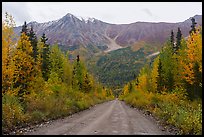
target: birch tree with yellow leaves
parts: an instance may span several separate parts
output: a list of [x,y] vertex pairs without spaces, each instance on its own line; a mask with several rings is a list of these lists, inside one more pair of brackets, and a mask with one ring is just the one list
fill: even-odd
[[16,67],[15,64],[16,63],[12,60],[15,48],[14,48],[16,44],[16,39],[15,41],[16,36],[14,34],[13,28],[15,25],[15,23],[12,16],[7,13],[5,15],[5,19],[2,23],[2,93],[5,93],[13,90],[13,79]]

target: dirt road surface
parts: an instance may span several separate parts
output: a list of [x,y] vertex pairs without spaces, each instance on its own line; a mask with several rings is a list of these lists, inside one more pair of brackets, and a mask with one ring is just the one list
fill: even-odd
[[63,119],[59,119],[54,121],[49,124],[33,129],[35,130],[24,134],[37,135],[135,135],[133,134],[140,135],[160,135],[171,134],[164,131],[162,131],[155,122],[154,120],[143,114],[136,109],[131,108],[124,103],[125,102],[120,101],[116,98],[115,100],[99,104],[91,108],[69,116]]

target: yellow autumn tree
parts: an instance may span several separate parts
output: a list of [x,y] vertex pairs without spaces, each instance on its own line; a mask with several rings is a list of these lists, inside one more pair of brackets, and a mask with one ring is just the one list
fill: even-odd
[[183,77],[188,83],[192,85],[196,81],[195,76],[195,70],[194,68],[196,64],[198,65],[198,69],[201,74],[202,74],[202,37],[200,33],[197,28],[196,33],[192,32],[192,35],[188,37],[187,42],[187,50],[186,48],[187,58],[182,59],[182,64],[185,64],[182,66],[184,66]]
[[157,83],[158,71],[159,57],[157,57],[154,61],[150,76],[151,91],[155,93],[157,89]]
[[15,64],[12,60],[13,56],[13,53],[15,49],[16,41],[15,39],[16,37],[13,30],[13,27],[15,27],[15,23],[12,16],[7,13],[5,15],[5,19],[2,23],[2,92],[5,93],[13,90],[13,78],[15,70]]
[[106,96],[106,90],[103,86],[102,91],[102,98],[104,99]]
[[126,84],[123,89],[123,93],[121,94],[125,95],[129,94],[129,86],[130,85]]
[[15,72],[14,73],[14,87],[16,88],[20,88],[20,90],[18,93],[18,95],[22,96],[25,93],[29,93],[28,88],[29,82],[33,81],[36,74],[35,75],[34,66],[34,60],[32,57],[32,47],[28,37],[25,33],[22,33],[17,45],[16,49],[14,53],[13,61],[15,62],[16,68]]
[[196,31],[191,33],[186,42],[186,47],[183,52],[183,56],[180,57],[180,64],[182,67],[181,71],[182,77],[182,78],[185,82],[185,86],[187,90],[189,97],[193,99],[193,98],[202,97],[202,37],[201,28],[197,28]]
[[67,86],[71,86],[72,76],[72,71],[71,73],[72,68],[70,63],[69,60],[69,56],[67,51],[66,55],[63,56],[63,78],[62,76],[63,82],[67,84]]
[[42,51],[44,44],[43,42],[39,41],[38,40],[37,47],[39,55],[38,53],[36,62],[35,67],[35,68],[37,75],[41,76],[42,78],[42,72],[41,68],[42,64]]
[[138,80],[139,82],[137,86],[138,89],[143,91],[147,91],[148,82],[146,69],[147,68],[143,67],[140,72],[139,77],[138,75]]

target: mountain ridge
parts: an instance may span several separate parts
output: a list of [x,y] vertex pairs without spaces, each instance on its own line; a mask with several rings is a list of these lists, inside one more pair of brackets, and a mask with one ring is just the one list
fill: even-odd
[[[187,36],[190,29],[191,23],[190,18],[186,19],[185,21],[176,23],[160,22],[135,22],[128,24],[113,24],[107,23],[97,19],[88,17],[87,20],[81,17],[77,17],[72,14],[68,13],[66,15],[59,19],[42,23],[37,23],[39,22],[33,21],[28,23],[28,27],[33,26],[35,32],[38,37],[42,36],[44,32],[48,38],[48,43],[52,44],[58,44],[63,47],[63,49],[67,50],[73,46],[82,46],[86,48],[90,45],[95,47],[99,51],[103,51],[114,50],[118,48],[111,48],[113,42],[121,47],[126,47],[131,46],[141,41],[145,41],[149,43],[155,43],[162,44],[166,41],[170,34],[170,31],[173,29],[176,34],[178,26],[182,32],[183,36]],[[196,22],[202,26],[202,15],[195,15]],[[20,36],[21,25],[13,29]]]

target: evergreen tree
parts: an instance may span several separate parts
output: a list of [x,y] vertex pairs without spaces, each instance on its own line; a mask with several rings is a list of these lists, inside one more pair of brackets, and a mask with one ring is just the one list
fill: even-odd
[[47,39],[44,32],[41,38],[41,43],[42,41],[45,45],[46,43],[48,39],[48,37]]
[[85,92],[87,92],[91,90],[93,86],[93,81],[89,74],[88,74],[87,70],[83,61],[81,61],[79,55],[77,55],[77,58],[73,65],[72,86],[78,90]]
[[194,81],[195,81],[193,85],[193,93],[192,97],[195,98],[200,98],[198,97],[202,98],[202,86],[199,85],[202,83],[202,73],[203,72],[199,71],[199,66],[198,62],[195,62],[193,69],[194,69]]
[[163,79],[162,74],[163,76],[162,72],[163,74],[162,67],[161,59],[159,57],[158,70],[157,83],[157,91],[160,92],[162,91],[163,85]]
[[23,27],[22,25],[22,29],[21,33],[26,33],[24,34],[28,35],[28,31],[26,22],[25,20]]
[[174,49],[174,53],[177,53],[179,48],[181,47],[181,43],[182,35],[180,28],[178,27],[177,37],[176,35],[177,41]]
[[86,92],[90,92],[92,88],[91,81],[88,74],[86,74],[85,77],[83,85],[83,91]]
[[174,48],[174,34],[173,29],[171,32],[170,41],[173,48]]
[[43,42],[43,46],[42,57],[42,74],[44,79],[47,80],[48,80],[48,76],[50,71],[49,66],[50,68],[49,56],[50,58],[50,51],[49,44],[46,43],[48,39],[48,37],[47,39],[44,32],[41,38],[41,42]]
[[195,27],[197,23],[196,21],[195,23],[195,18],[192,17],[191,19],[192,23],[190,33],[189,31],[190,35],[193,31],[195,34],[196,30]]
[[30,34],[28,34],[30,42],[31,42],[31,46],[33,47],[33,57],[36,63],[37,59],[38,52],[37,45],[37,38],[35,32],[33,31],[33,27],[32,25],[29,33]]
[[74,62],[74,66],[72,78],[72,86],[79,89],[80,91],[82,89],[83,83],[83,69],[84,71],[83,67],[82,63],[81,63],[79,55],[77,55],[77,59],[75,63]]
[[77,62],[81,61],[80,60],[79,55],[77,55]]
[[160,58],[162,66],[162,77],[163,75],[162,80],[164,86],[165,84],[165,88],[169,91],[173,89],[174,81],[173,76],[174,78],[175,64],[176,63],[173,57],[174,52],[171,46],[170,42],[167,42],[164,46],[165,47],[162,52],[161,50],[160,57]]

